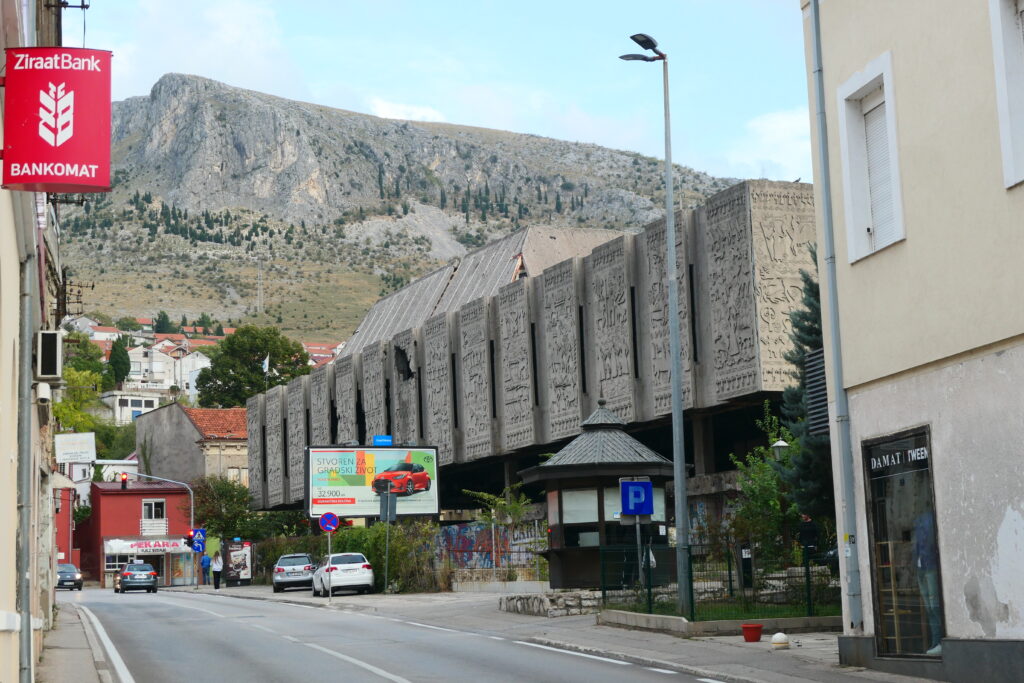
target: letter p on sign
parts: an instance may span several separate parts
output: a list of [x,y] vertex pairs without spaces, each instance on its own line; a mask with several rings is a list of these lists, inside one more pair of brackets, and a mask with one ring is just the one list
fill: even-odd
[[622,515],[652,515],[654,506],[653,485],[651,481],[621,481],[620,485],[622,509]]

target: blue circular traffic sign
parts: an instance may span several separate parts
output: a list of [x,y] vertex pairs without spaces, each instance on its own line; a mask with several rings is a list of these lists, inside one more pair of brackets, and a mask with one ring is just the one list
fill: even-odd
[[319,517],[319,525],[322,530],[329,533],[333,532],[339,527],[340,521],[337,515],[331,512],[326,512]]

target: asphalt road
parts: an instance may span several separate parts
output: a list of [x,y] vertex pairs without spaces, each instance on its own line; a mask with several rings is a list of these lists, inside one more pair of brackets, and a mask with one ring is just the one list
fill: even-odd
[[114,594],[111,590],[88,589],[80,592],[59,593],[59,600],[85,606],[99,621],[133,679],[139,683],[224,681],[395,681],[584,681],[588,683],[635,681],[705,681],[671,670],[649,668],[621,661],[541,646],[483,631],[454,630],[438,623],[283,603],[171,592]]

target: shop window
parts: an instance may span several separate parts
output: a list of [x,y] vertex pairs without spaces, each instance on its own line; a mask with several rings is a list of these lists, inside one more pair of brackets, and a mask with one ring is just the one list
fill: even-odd
[[930,467],[931,457],[929,432],[924,428],[865,443],[863,449],[867,480],[872,580],[875,608],[877,650],[880,656],[918,655],[941,656],[941,640],[945,634],[941,586],[939,545]]
[[128,555],[105,555],[105,561],[104,572],[115,572],[119,570],[121,566],[131,561]]
[[562,520],[563,524],[582,523],[598,523],[597,489],[581,489],[579,490],[562,490]]

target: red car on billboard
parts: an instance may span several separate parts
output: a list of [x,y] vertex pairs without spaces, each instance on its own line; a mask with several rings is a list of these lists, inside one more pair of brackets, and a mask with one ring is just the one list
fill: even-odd
[[399,462],[378,473],[373,481],[373,490],[378,494],[384,492],[401,493],[411,495],[418,491],[428,491],[431,486],[431,478],[423,465],[406,462]]

